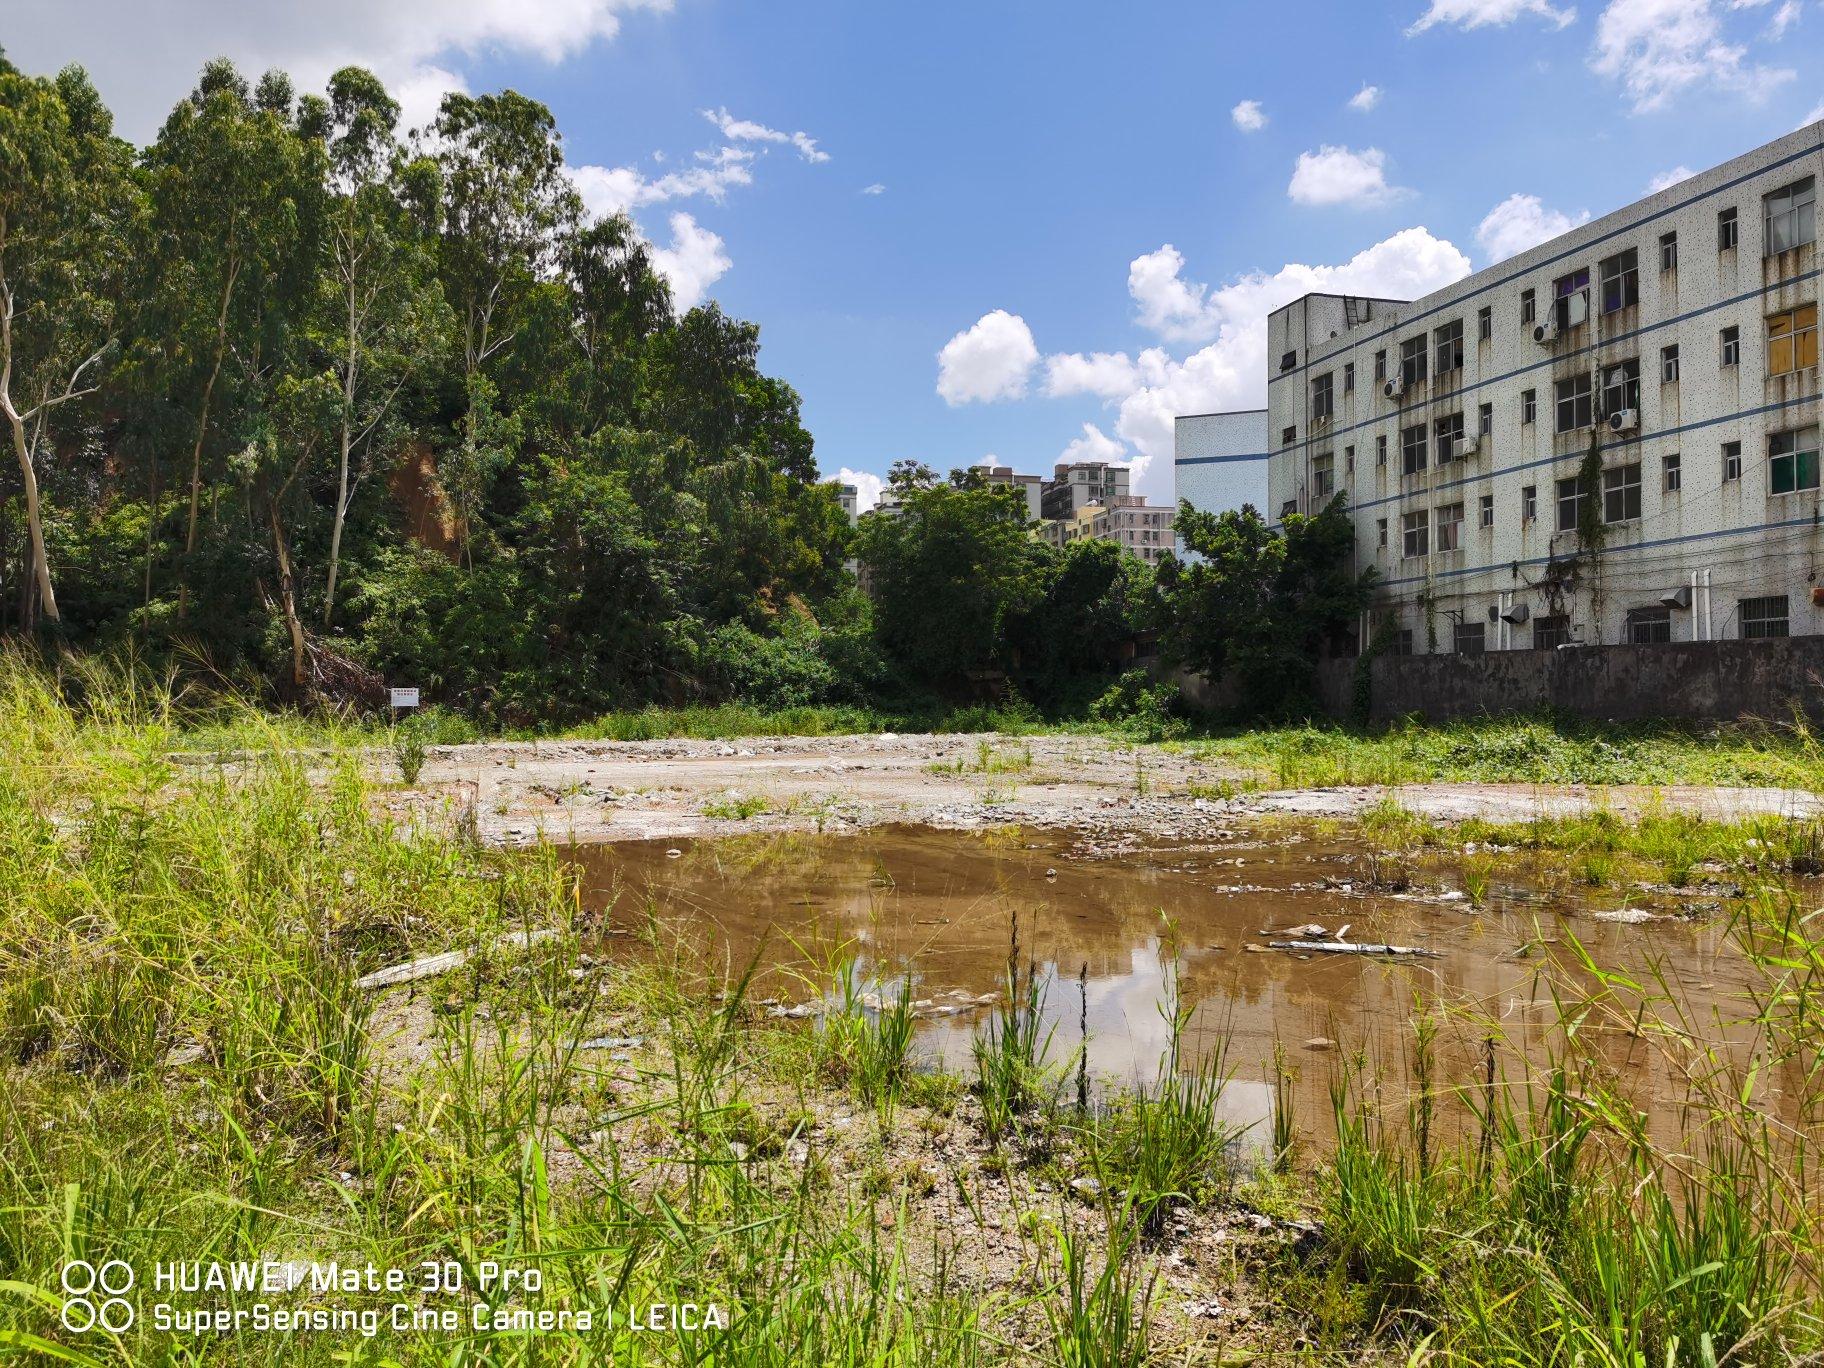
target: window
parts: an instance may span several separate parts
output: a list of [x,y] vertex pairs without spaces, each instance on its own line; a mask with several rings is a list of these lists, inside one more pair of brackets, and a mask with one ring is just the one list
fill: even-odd
[[1441,465],[1462,457],[1462,442],[1464,435],[1464,419],[1461,412],[1435,420],[1436,462]]
[[1592,399],[1592,380],[1590,374],[1582,373],[1576,376],[1556,382],[1556,432],[1562,433],[1590,428],[1593,424]]
[[1768,368],[1770,375],[1781,375],[1816,366],[1818,359],[1817,304],[1808,304],[1790,311],[1770,316],[1767,321]]
[[1289,371],[1296,366],[1296,350],[1283,353],[1279,368],[1281,372]]
[[1739,366],[1740,354],[1740,341],[1739,328],[1732,326],[1721,330],[1720,336],[1721,346],[1721,356],[1720,363],[1724,368]]
[[1478,313],[1478,341],[1492,341],[1492,306],[1483,306]]
[[1603,471],[1602,476],[1603,506],[1603,521],[1609,524],[1638,520],[1641,515],[1641,465],[1637,462]]
[[1491,403],[1484,403],[1479,406],[1478,417],[1478,434],[1485,437],[1492,436],[1493,426],[1493,407]]
[[1464,361],[1464,333],[1462,320],[1456,320],[1434,330],[1435,354],[1434,374],[1440,377],[1462,368]]
[[1664,606],[1652,606],[1631,609],[1627,612],[1625,626],[1625,639],[1628,645],[1642,645],[1668,643],[1672,640],[1670,608]]
[[1376,352],[1374,367],[1374,378],[1377,383],[1384,381],[1386,377],[1386,350]]
[[1402,475],[1410,475],[1425,469],[1427,464],[1427,430],[1423,423],[1401,430]]
[[1376,444],[1376,467],[1385,467],[1387,455],[1387,437],[1383,435],[1378,435],[1375,440]]
[[1345,446],[1345,470],[1347,474],[1353,475],[1355,467],[1355,450],[1354,446]]
[[1600,296],[1602,312],[1610,313],[1639,304],[1637,250],[1630,248],[1599,263]]
[[1384,549],[1388,543],[1388,521],[1385,517],[1377,520],[1378,545]]
[[1311,380],[1311,419],[1314,424],[1332,418],[1334,408],[1333,377],[1330,373],[1326,373]]
[[1529,485],[1522,488],[1522,522],[1530,522],[1536,519],[1537,513],[1537,486]]
[[1536,420],[1536,392],[1532,389],[1526,389],[1522,395],[1522,425],[1532,425]]
[[1426,366],[1426,338],[1422,335],[1401,343],[1401,383],[1404,388],[1410,389],[1425,381],[1427,375]]
[[1485,624],[1481,622],[1469,622],[1459,621],[1453,624],[1453,648],[1457,654],[1480,654],[1484,652],[1485,632]]
[[1296,436],[1296,426],[1290,426],[1282,429],[1282,446],[1289,446],[1295,443]]
[[1789,636],[1789,608],[1787,595],[1776,595],[1738,600],[1738,614],[1742,639],[1783,638]]
[[1568,617],[1561,615],[1545,615],[1533,619],[1532,642],[1534,649],[1552,649],[1570,642]]
[[1525,289],[1521,295],[1521,323],[1532,323],[1535,319],[1535,292],[1531,289]]
[[1419,510],[1402,515],[1403,558],[1417,558],[1429,555],[1429,516],[1427,510]]
[[1330,453],[1313,457],[1312,463],[1312,493],[1314,498],[1327,499],[1334,491],[1334,457]]
[[1556,480],[1556,530],[1562,532],[1575,530],[1578,526],[1580,509],[1585,493],[1581,479],[1575,476]]
[[1591,273],[1585,269],[1562,277],[1554,282],[1554,312],[1560,330],[1567,331],[1573,327],[1571,307],[1572,298],[1580,295],[1587,296]]
[[1355,385],[1355,366],[1353,362],[1344,364],[1343,373],[1343,390],[1345,394],[1353,392]]
[[1295,498],[1284,502],[1280,509],[1280,516],[1282,519],[1290,516],[1297,511],[1297,504]]
[[1437,551],[1443,552],[1460,550],[1460,536],[1464,513],[1464,506],[1461,502],[1440,507],[1437,511]]
[[1678,262],[1677,237],[1676,232],[1668,232],[1660,236],[1660,267],[1663,272],[1669,272],[1676,269]]
[[1741,444],[1738,440],[1722,444],[1723,470],[1723,480],[1727,482],[1740,480],[1742,472],[1742,457]]
[[1764,255],[1770,256],[1815,241],[1815,187],[1813,178],[1807,178],[1765,197],[1765,238]]
[[1603,374],[1602,412],[1606,415],[1629,409],[1638,410],[1640,405],[1639,364],[1638,357],[1605,368]]
[[1479,499],[1479,527],[1486,529],[1494,526],[1494,496],[1490,494],[1482,494]]
[[1678,345],[1674,344],[1662,348],[1661,357],[1661,373],[1662,383],[1670,384],[1678,382],[1680,373]]
[[1769,492],[1776,495],[1816,489],[1820,486],[1818,427],[1809,427],[1775,434],[1769,436]]
[[1680,453],[1671,453],[1662,458],[1663,491],[1667,493],[1679,493],[1682,488],[1682,458]]
[[1720,211],[1717,218],[1718,228],[1718,252],[1733,250],[1737,247],[1739,229],[1737,211],[1732,207]]

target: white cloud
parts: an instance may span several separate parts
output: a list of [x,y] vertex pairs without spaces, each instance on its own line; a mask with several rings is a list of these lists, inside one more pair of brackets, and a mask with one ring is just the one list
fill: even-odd
[[1134,259],[1129,266],[1128,291],[1139,307],[1138,320],[1141,325],[1169,340],[1202,340],[1214,335],[1222,320],[1209,309],[1207,285],[1184,280],[1181,275],[1185,259],[1170,243]]
[[1561,29],[1576,20],[1576,8],[1555,9],[1547,0],[1431,0],[1430,8],[1406,31],[1410,36],[1440,25],[1453,25],[1466,30],[1489,26],[1505,26],[1524,16],[1538,17]]
[[1023,318],[998,309],[982,316],[974,325],[952,337],[940,351],[937,391],[951,406],[1023,396],[1039,356],[1033,336]]
[[1799,128],[1824,120],[1824,102],[1820,102],[1805,117]]
[[725,108],[714,110],[702,110],[702,114],[721,131],[724,137],[734,142],[760,142],[792,145],[807,162],[820,163],[830,161],[829,154],[820,150],[815,139],[803,132],[784,132],[753,121],[734,118]]
[[875,506],[884,488],[883,477],[867,472],[853,470],[842,466],[835,477],[839,482],[854,486],[857,491],[857,512],[865,512]]
[[1785,35],[1786,31],[1798,22],[1802,16],[1802,8],[1799,0],[1785,0],[1768,25],[1766,36],[1769,41],[1777,41]]
[[1061,353],[1046,357],[1044,391],[1047,396],[1060,397],[1089,394],[1105,400],[1118,398],[1132,391],[1140,382],[1140,368],[1123,352],[1097,352],[1086,355],[1081,353]]
[[1288,195],[1295,202],[1312,206],[1351,205],[1361,207],[1384,204],[1408,192],[1386,183],[1386,156],[1381,150],[1371,147],[1358,152],[1342,146],[1322,145],[1318,151],[1301,153],[1288,188]]
[[1087,461],[1116,462],[1123,460],[1128,455],[1124,444],[1104,434],[1097,425],[1086,421],[1082,426],[1082,435],[1068,443],[1058,458],[1060,463]]
[[1380,102],[1383,92],[1379,86],[1365,83],[1362,87],[1348,102],[1351,108],[1364,113],[1372,111]]
[[1244,98],[1231,109],[1231,118],[1235,126],[1245,132],[1257,132],[1268,124],[1268,119],[1258,101]]
[[1647,193],[1652,194],[1666,189],[1690,178],[1695,173],[1688,167],[1681,164],[1669,170],[1655,175],[1648,184]]
[[1744,46],[1727,42],[1713,0],[1611,0],[1599,19],[1591,66],[1598,74],[1620,80],[1637,114],[1662,109],[1684,90],[1707,85],[1759,98],[1794,76],[1794,71],[1751,64]]
[[[115,0],[11,0],[7,8],[6,55],[28,70],[50,72],[72,61],[86,65],[115,114],[121,135],[143,142],[152,137],[173,104],[189,91],[205,60],[225,54],[252,76],[273,65],[288,70],[301,90],[321,90],[330,72],[355,62],[373,68],[396,93],[458,87],[462,60],[486,53],[557,63],[617,34],[624,15],[637,10],[667,10],[672,0],[328,0],[312,5],[249,3],[245,0],[176,0],[156,5]],[[421,99],[407,108],[418,115],[426,106]]]
[[671,214],[669,221],[672,239],[668,247],[652,246],[653,267],[670,283],[674,306],[680,313],[701,303],[710,286],[730,269],[733,263],[725,252],[723,239],[712,231],[702,228],[690,214],[682,211]]
[[878,196],[886,193],[887,188],[884,184],[876,182],[869,185],[863,188],[860,193],[869,196]]
[[1571,230],[1589,219],[1589,211],[1582,211],[1574,217],[1546,207],[1538,196],[1516,192],[1491,209],[1478,226],[1476,237],[1490,263],[1499,262]]
[[678,199],[702,196],[720,204],[730,188],[752,184],[752,151],[726,146],[715,151],[696,153],[697,164],[650,178],[634,166],[607,168],[593,165],[567,166],[566,171],[591,215],[602,216]]

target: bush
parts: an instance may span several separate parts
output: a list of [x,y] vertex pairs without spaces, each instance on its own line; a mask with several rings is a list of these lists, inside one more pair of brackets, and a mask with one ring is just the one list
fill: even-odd
[[1174,685],[1153,682],[1145,670],[1135,669],[1124,673],[1090,708],[1091,719],[1138,734],[1149,742],[1185,735],[1188,729],[1184,719],[1176,715],[1180,694]]

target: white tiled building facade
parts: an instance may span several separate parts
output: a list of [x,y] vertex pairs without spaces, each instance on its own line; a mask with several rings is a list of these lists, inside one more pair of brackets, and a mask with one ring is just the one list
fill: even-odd
[[1199,511],[1218,513],[1250,505],[1265,516],[1275,511],[1268,503],[1268,470],[1267,409],[1177,416],[1174,424],[1173,507],[1183,500]]
[[[1377,568],[1402,649],[1460,651],[1820,633],[1824,622],[1824,526],[1820,526],[1817,189],[1824,176],[1824,123],[1815,124],[1414,302],[1309,295],[1272,314],[1269,325],[1269,517],[1317,509],[1340,491],[1355,523],[1357,565]],[[1599,534],[1586,545],[1579,478],[1594,435],[1600,444]]]

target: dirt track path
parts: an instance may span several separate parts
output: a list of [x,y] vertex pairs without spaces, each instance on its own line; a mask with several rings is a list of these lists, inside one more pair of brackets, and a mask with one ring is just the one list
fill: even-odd
[[512,846],[539,840],[595,842],[790,830],[840,831],[889,823],[965,828],[1009,823],[1075,829],[1094,837],[1199,839],[1235,826],[1260,813],[1347,817],[1392,792],[1403,805],[1432,818],[1518,821],[1605,806],[1627,815],[1663,809],[1723,820],[1761,814],[1811,815],[1824,810],[1817,796],[1795,790],[1438,784],[1239,793],[1241,774],[1183,754],[1096,737],[887,735],[706,741],[492,743],[433,749],[414,792],[396,792],[400,810],[448,801],[473,810],[480,834],[493,843]]

